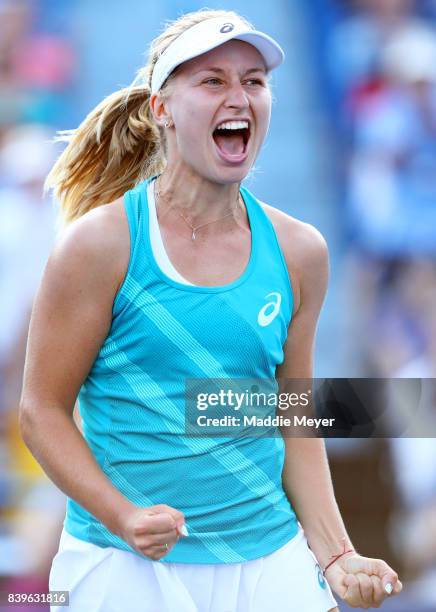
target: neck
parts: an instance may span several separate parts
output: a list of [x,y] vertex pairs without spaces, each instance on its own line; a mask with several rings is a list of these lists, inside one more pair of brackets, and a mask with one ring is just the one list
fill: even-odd
[[185,166],[168,166],[159,178],[158,187],[160,196],[167,206],[178,208],[190,219],[199,223],[203,220],[207,221],[212,217],[218,217],[227,213],[231,210],[235,210],[235,215],[238,207],[239,183],[234,183],[226,185],[215,183],[199,175]]

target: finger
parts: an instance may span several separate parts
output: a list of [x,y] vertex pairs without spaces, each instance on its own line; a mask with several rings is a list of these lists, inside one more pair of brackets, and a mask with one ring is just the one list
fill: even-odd
[[161,543],[151,543],[147,541],[141,545],[136,547],[138,551],[145,555],[154,559],[159,558],[165,555],[172,550],[176,542],[177,541],[172,540],[167,542]]
[[346,587],[346,591],[343,598],[346,603],[354,607],[360,606],[361,596],[359,586],[359,582],[356,576],[348,573],[344,579],[344,583]]
[[176,526],[174,518],[168,513],[162,513],[158,514],[150,514],[137,520],[134,531],[136,535],[143,533],[150,533],[157,534],[162,533],[164,534],[175,530]]
[[159,534],[151,536],[151,546],[163,546],[166,544],[173,546],[178,540],[178,535],[175,529],[171,532],[166,534]]
[[181,535],[184,537],[188,536],[188,531],[185,524],[185,518],[183,512],[179,511],[172,507],[165,504],[158,504],[149,508],[151,514],[156,514],[167,513],[172,516]]
[[361,604],[366,608],[371,607],[373,600],[373,586],[371,578],[366,573],[359,572],[356,576],[358,580],[361,599]]
[[156,557],[161,558],[170,552],[174,546],[176,542],[172,541],[173,542],[166,542],[162,544],[158,544],[151,546],[148,548],[149,554]]
[[392,570],[391,569],[389,575],[385,575],[382,580],[383,590],[388,594],[386,595],[390,595],[396,590],[398,582],[398,575]]
[[187,527],[185,523],[181,523],[183,524],[177,524],[177,526],[176,528],[180,536],[185,537],[187,537],[189,534]]
[[162,546],[155,546],[146,548],[148,549],[141,550],[142,554],[144,554],[148,558],[155,561],[159,561],[171,550],[171,546],[166,547],[161,545]]
[[166,544],[162,544],[150,547],[150,548],[158,553],[162,553],[164,555],[168,553],[173,547],[175,543],[164,543]]
[[369,578],[371,578],[373,591],[372,600],[372,606],[378,608],[387,596],[387,593],[383,590],[382,583],[379,577],[373,575]]
[[397,579],[393,587],[392,583],[388,582],[385,586],[384,590],[385,590],[387,596],[399,594],[401,592],[403,588],[402,582],[398,579]]
[[167,513],[171,515],[177,524],[183,523],[185,519],[184,514],[180,511],[172,507],[165,504],[158,504],[149,508],[150,512],[154,514]]
[[373,559],[371,563],[371,569],[370,573],[376,575],[381,579],[382,583],[382,587],[385,592],[389,595],[395,590],[398,579],[398,575],[385,561],[378,559]]

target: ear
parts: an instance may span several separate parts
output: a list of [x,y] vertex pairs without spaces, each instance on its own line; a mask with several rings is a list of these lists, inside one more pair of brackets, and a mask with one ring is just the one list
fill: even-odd
[[163,127],[169,127],[172,123],[171,119],[170,114],[166,106],[166,102],[159,93],[151,94],[150,101],[150,106],[152,114],[158,126]]

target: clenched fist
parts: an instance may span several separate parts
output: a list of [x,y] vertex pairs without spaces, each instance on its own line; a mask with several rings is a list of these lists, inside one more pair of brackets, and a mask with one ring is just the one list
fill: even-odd
[[143,508],[135,508],[123,518],[120,530],[120,535],[132,548],[153,560],[159,560],[168,553],[177,542],[180,536],[188,536],[183,513],[165,504],[160,504]]
[[369,608],[378,608],[388,596],[400,593],[402,589],[402,584],[394,570],[383,560],[364,557],[353,551],[341,557],[325,571],[325,577],[334,591],[348,604],[352,607]]

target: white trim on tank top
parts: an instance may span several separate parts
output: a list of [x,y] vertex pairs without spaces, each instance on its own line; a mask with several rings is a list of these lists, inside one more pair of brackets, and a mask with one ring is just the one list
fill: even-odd
[[169,277],[177,282],[193,286],[195,285],[190,282],[181,275],[173,265],[168,255],[164,245],[157,217],[156,205],[154,193],[154,189],[155,179],[148,183],[147,190],[147,195],[149,214],[150,239],[153,255],[160,269]]

